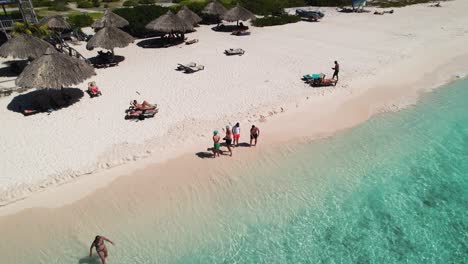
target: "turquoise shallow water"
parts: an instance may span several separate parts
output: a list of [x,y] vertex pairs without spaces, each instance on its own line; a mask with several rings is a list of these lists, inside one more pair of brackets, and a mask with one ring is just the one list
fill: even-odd
[[[44,244],[31,246],[26,253],[17,250],[15,242],[0,242],[0,254],[7,263],[100,263],[94,258],[86,258],[88,242],[97,230],[111,237],[119,244],[115,247],[110,246],[110,263],[468,263],[468,93],[468,80],[462,80],[438,90],[422,99],[418,105],[397,113],[382,114],[359,126],[327,139],[303,144],[284,146],[278,152],[267,154],[255,163],[241,164],[233,171],[222,171],[211,179],[209,184],[188,184],[180,187],[180,191],[169,195],[174,202],[164,207],[140,208],[140,204],[148,204],[145,195],[129,187],[128,204],[109,204],[99,209],[106,214],[91,217],[81,208],[75,208],[68,221],[61,223],[34,227],[50,229],[50,234],[44,238]],[[15,228],[32,228],[19,223]],[[54,213],[49,213],[45,219],[54,219]]]
[[224,232],[229,233],[223,240],[207,246],[200,244],[186,255],[175,259],[174,263],[414,263],[468,263],[468,80],[457,82],[437,91],[423,99],[417,106],[400,112],[381,115],[360,126],[329,139],[299,147],[285,157],[270,158],[269,170],[259,169],[249,176],[261,179],[257,183],[262,193],[243,201],[229,208],[222,214],[230,216]]

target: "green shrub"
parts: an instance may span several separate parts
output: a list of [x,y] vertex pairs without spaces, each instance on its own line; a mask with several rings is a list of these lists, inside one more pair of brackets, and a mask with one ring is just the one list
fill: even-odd
[[77,3],[77,7],[80,8],[92,8],[93,6],[93,2],[89,1],[81,1]]
[[70,15],[68,19],[68,21],[72,27],[73,28],[74,28],[90,27],[94,20],[93,19],[90,15],[86,14],[78,14],[76,15]]
[[50,0],[33,0],[32,3],[33,1],[33,6],[36,7],[48,7],[52,5],[53,5],[54,2]]
[[50,35],[50,31],[46,25],[41,26],[37,24],[33,25],[27,22],[23,24],[24,23],[15,22],[15,23],[12,30],[12,34],[13,36],[17,36],[21,34],[26,34],[35,36],[42,39]]
[[255,20],[252,22],[253,26],[260,27],[273,26],[299,22],[300,20],[301,19],[297,16],[291,15],[283,15],[279,16],[268,16],[263,18],[259,18]]
[[67,2],[65,1],[55,1],[57,2],[53,2],[48,8],[48,10],[57,11],[68,11],[70,8],[67,7]]
[[151,5],[155,4],[156,1],[154,0],[138,0],[138,4],[143,5]]
[[138,37],[143,37],[151,33],[145,29],[146,25],[153,20],[164,14],[169,10],[168,8],[155,5],[149,5],[144,6],[136,6],[132,8],[123,8],[115,9],[113,12],[124,18],[131,24],[123,29],[133,36]]
[[123,5],[125,7],[131,7],[139,5],[137,4],[139,3],[135,0],[128,0],[124,2]]
[[110,6],[108,4],[103,4],[105,5],[102,7],[107,8]]
[[318,6],[350,6],[352,3],[352,1],[348,0],[307,0],[307,5]]
[[239,0],[240,4],[247,9],[256,14],[261,15],[265,15],[278,14],[283,12],[284,8],[299,6],[306,6],[306,0]]

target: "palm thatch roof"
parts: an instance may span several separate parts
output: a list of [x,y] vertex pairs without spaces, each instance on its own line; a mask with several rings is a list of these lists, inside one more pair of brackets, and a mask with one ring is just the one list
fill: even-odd
[[214,0],[208,4],[202,11],[202,13],[209,15],[220,16],[225,15],[223,14],[227,12],[227,9],[221,4],[218,1]]
[[240,20],[245,21],[250,20],[248,19],[255,20],[256,19],[255,15],[251,12],[243,7],[238,3],[237,5],[228,11],[223,15],[222,14],[222,19],[231,22],[238,21]]
[[41,88],[43,89],[52,88],[56,89],[80,83],[95,74],[94,68],[84,61],[67,55],[62,53],[55,52],[51,49],[48,49],[43,55],[32,62],[26,67],[16,80],[16,85],[23,88]]
[[193,26],[196,25],[202,21],[202,17],[201,19],[197,14],[190,10],[187,6],[183,6],[181,10],[177,13],[177,16],[186,22]]
[[87,50],[91,50],[94,48],[101,48],[109,50],[113,50],[115,48],[121,48],[125,47],[134,42],[134,38],[127,33],[116,27],[104,27],[97,32],[88,42],[86,46]]
[[23,34],[9,40],[0,47],[0,57],[10,57],[23,59],[27,59],[31,58],[34,59],[39,57],[44,54],[48,47],[49,48],[53,49],[53,46],[47,42],[31,35]]
[[39,23],[39,25],[47,25],[48,28],[54,30],[60,30],[71,29],[71,27],[69,23],[61,16],[57,15],[53,16],[49,16],[42,19]]
[[110,9],[106,9],[102,17],[101,17],[94,22],[91,26],[92,28],[97,29],[103,28],[107,26],[110,27],[114,27],[121,28],[126,26],[130,23],[125,19],[109,10]]
[[160,32],[165,33],[184,33],[188,31],[192,31],[193,30],[193,26],[186,23],[186,22],[170,11],[167,12],[167,13],[152,21],[148,24],[146,25],[146,29]]

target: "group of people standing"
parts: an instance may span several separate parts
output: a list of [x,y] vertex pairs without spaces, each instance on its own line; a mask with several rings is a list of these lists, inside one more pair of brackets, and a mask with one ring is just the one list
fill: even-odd
[[[231,128],[229,125],[226,126],[225,131],[225,136],[223,139],[230,154],[232,157],[232,147],[236,147],[239,145],[240,133],[241,131],[239,123],[235,123],[237,124]],[[213,141],[214,145],[213,150],[213,156],[215,157],[220,155],[221,151],[220,149],[221,145],[221,138],[218,130],[214,130],[213,135]],[[250,146],[256,146],[257,142],[260,132],[259,128],[252,124],[250,131]]]

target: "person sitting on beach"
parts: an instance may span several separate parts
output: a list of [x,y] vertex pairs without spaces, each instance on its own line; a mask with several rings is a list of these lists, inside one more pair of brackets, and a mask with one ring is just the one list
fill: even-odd
[[218,131],[219,130],[214,130],[213,135],[213,139],[214,145],[213,152],[214,156],[213,156],[215,159],[217,155],[219,158],[220,148],[220,137]]
[[234,145],[237,146],[238,146],[240,137],[240,125],[239,123],[235,123],[237,124],[232,128]]
[[258,137],[259,137],[260,133],[260,132],[259,128],[254,125],[252,125],[250,132],[250,146],[252,146],[252,143],[254,140],[255,144],[253,146],[256,146]]
[[132,105],[136,108],[141,110],[145,110],[152,109],[156,108],[156,105],[150,103],[144,100],[140,105],[137,100],[133,100]]
[[101,236],[97,235],[91,245],[90,249],[90,253],[89,255],[91,258],[92,254],[93,247],[95,247],[97,253],[101,260],[102,264],[106,264],[106,257],[108,256],[108,252],[107,248],[104,243],[104,241],[110,242],[113,246],[115,244],[109,239],[103,236]]
[[88,93],[93,96],[102,95],[101,91],[100,91],[95,82],[90,82],[88,85]]
[[229,153],[230,151],[230,156],[232,156],[232,151],[231,147],[233,138],[233,133],[229,125],[227,126],[226,127],[226,134],[224,140],[226,141],[226,145],[228,149]]

